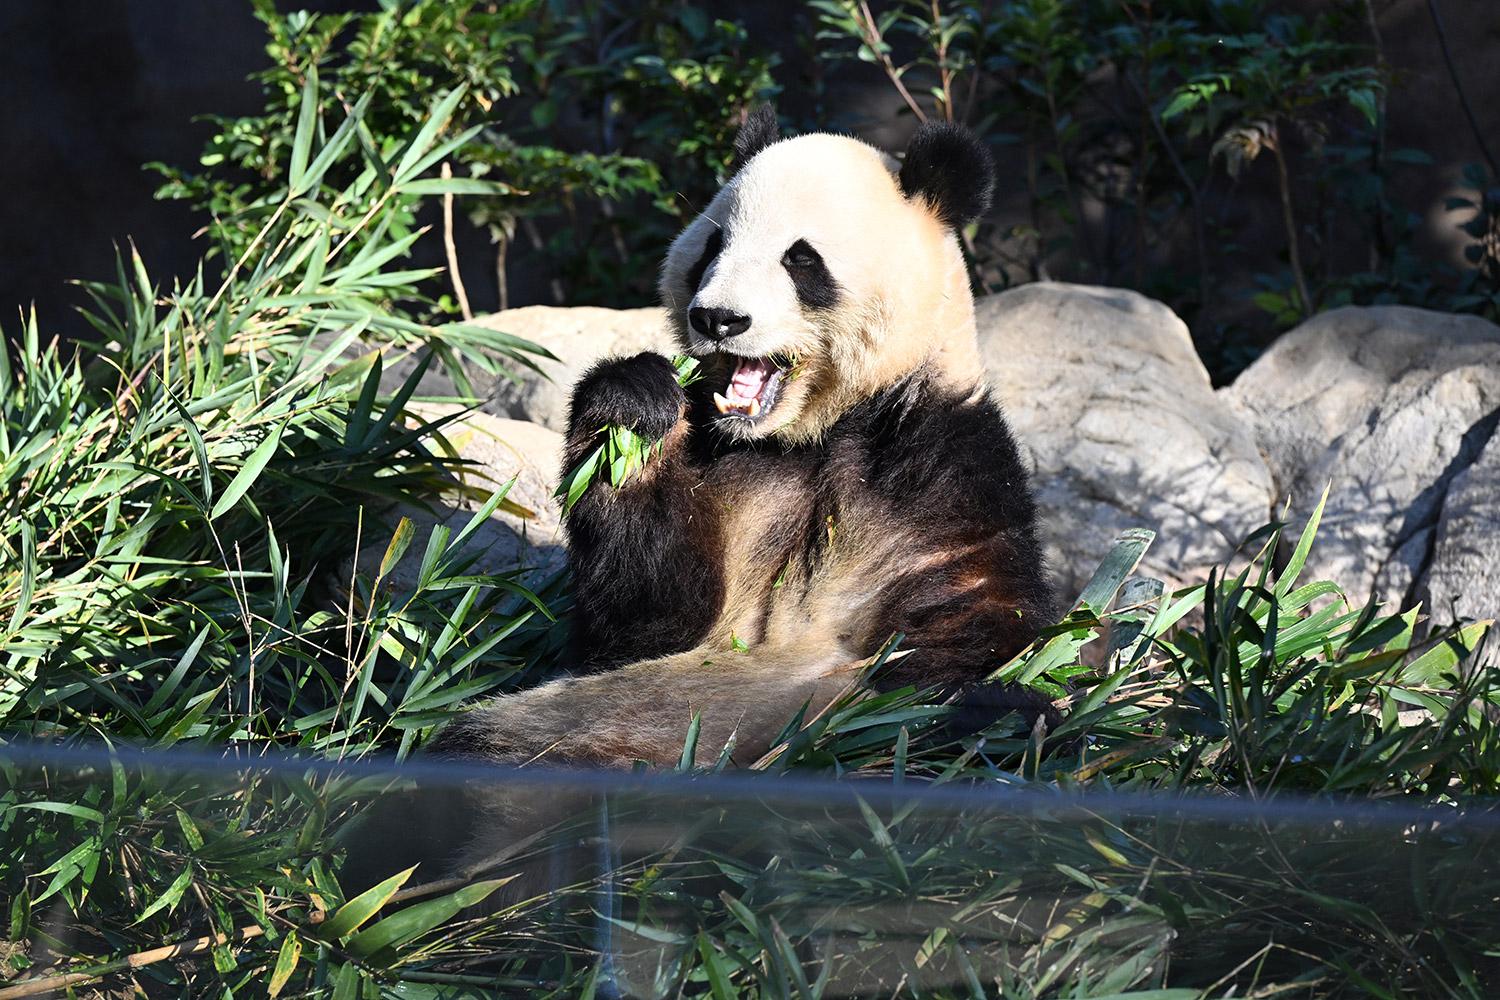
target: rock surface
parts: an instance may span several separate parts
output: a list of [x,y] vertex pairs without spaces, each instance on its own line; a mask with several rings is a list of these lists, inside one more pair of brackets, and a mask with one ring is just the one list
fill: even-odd
[[1373,598],[1406,606],[1421,599],[1439,622],[1450,620],[1450,607],[1489,617],[1500,610],[1500,587],[1496,586],[1494,527],[1500,511],[1492,437],[1500,417],[1500,328],[1481,319],[1402,307],[1343,308],[1316,316],[1279,339],[1221,395],[1249,410],[1281,497],[1290,495],[1292,523],[1305,521],[1331,482],[1327,509],[1306,572],[1339,583],[1355,601]]
[[[1214,391],[1182,321],[1163,305],[1127,290],[1039,282],[978,301],[977,317],[982,357],[1034,475],[1051,568],[1064,600],[1078,593],[1122,529],[1149,526],[1158,536],[1139,571],[1177,585],[1200,582],[1212,566],[1232,563],[1243,539],[1278,516],[1289,496],[1292,530],[1307,522],[1327,482],[1334,485],[1305,576],[1334,580],[1357,602],[1372,596],[1406,605],[1421,600],[1440,623],[1454,616],[1492,617],[1500,607],[1500,329],[1482,320],[1396,307],[1348,308],[1319,315],[1281,338],[1230,387]],[[673,349],[660,310],[530,307],[483,318],[480,323],[539,343],[559,357],[540,364],[551,380],[525,371],[518,386],[491,380],[486,410],[515,420],[467,416],[464,452],[503,478],[522,471],[512,496],[541,515],[535,522],[497,516],[495,566],[524,557],[551,569],[565,562],[552,493],[571,383],[600,356]],[[468,511],[454,508],[443,515],[456,528]]]
[[1500,616],[1500,436],[1492,436],[1476,461],[1453,477],[1443,504],[1428,571],[1415,596],[1441,621],[1463,617],[1480,619]]
[[1158,534],[1139,571],[1176,585],[1203,579],[1211,566],[1227,562],[1245,537],[1269,521],[1276,494],[1242,408],[1215,394],[1184,323],[1164,305],[1128,290],[1038,282],[979,300],[976,308],[982,356],[1015,433],[1034,458],[1034,482],[1043,515],[1043,532],[1063,597],[1077,595],[1122,529],[1147,526]]
[[[551,495],[560,477],[561,434],[536,424],[470,411],[444,427],[441,434],[456,454],[475,464],[457,471],[458,482],[488,493],[515,478],[505,498],[524,508],[530,516],[500,510],[473,534],[467,549],[482,553],[471,572],[498,573],[521,568],[523,582],[536,583],[566,566],[564,540],[559,526],[560,510]],[[397,591],[414,588],[426,542],[435,527],[443,524],[456,534],[468,524],[483,500],[449,495],[431,501],[432,511],[401,504],[381,514],[381,520],[392,530],[403,516],[411,518],[416,527],[416,539],[387,579]],[[392,531],[376,533],[367,531],[367,537],[379,536],[360,549],[359,570],[374,579]],[[462,411],[461,407],[444,404],[415,404],[408,408],[430,420]],[[350,567],[345,566],[339,579],[347,582]]]
[[537,360],[542,373],[522,368],[515,371],[519,381],[487,378],[488,391],[476,381],[476,391],[488,395],[483,411],[499,416],[532,421],[559,432],[565,432],[570,391],[583,372],[598,359],[609,356],[630,356],[650,349],[669,355],[675,350],[660,308],[617,310],[594,307],[533,306],[509,310],[474,320],[475,324],[521,337],[548,349],[558,360]]

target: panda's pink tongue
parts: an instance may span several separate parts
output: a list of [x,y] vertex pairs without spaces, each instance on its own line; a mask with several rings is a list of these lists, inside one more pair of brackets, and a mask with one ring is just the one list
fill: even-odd
[[732,404],[748,406],[751,401],[759,398],[769,377],[775,369],[768,359],[742,359],[731,377],[728,396]]

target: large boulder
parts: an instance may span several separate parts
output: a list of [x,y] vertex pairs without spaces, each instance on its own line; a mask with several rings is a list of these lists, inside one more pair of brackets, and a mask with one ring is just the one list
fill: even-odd
[[[470,538],[465,550],[481,553],[470,573],[499,573],[519,570],[522,583],[536,584],[566,566],[566,552],[559,524],[560,510],[552,495],[560,476],[562,436],[548,428],[528,422],[501,418],[451,405],[424,403],[407,407],[426,420],[462,414],[442,428],[439,450],[447,450],[468,462],[454,471],[454,489],[431,501],[429,509],[400,504],[380,514],[385,531],[366,530],[367,543],[359,552],[359,570],[374,579],[394,528],[404,516],[413,520],[417,539],[386,580],[398,592],[415,586],[425,544],[435,527],[445,526],[455,535],[467,525],[488,494],[510,481],[506,497],[517,509],[498,509]],[[338,579],[347,583],[351,567],[342,567]]]
[[570,307],[533,306],[509,310],[474,320],[474,324],[521,337],[548,349],[558,360],[538,359],[539,372],[511,365],[517,380],[489,378],[483,387],[476,383],[476,391],[486,398],[483,411],[499,416],[535,422],[559,432],[565,432],[570,391],[583,372],[596,361],[606,356],[630,356],[650,349],[670,356],[675,349],[661,308],[618,310],[594,307]]
[[1166,306],[1129,290],[1038,282],[979,300],[976,308],[982,357],[1017,437],[1030,454],[1050,559],[1065,597],[1076,595],[1122,529],[1151,527],[1158,535],[1140,570],[1175,585],[1203,580],[1211,566],[1227,563],[1244,538],[1270,520],[1275,498],[1270,473],[1257,448],[1246,411],[1214,391],[1184,323]]
[[1328,505],[1307,572],[1339,583],[1351,597],[1407,605],[1421,599],[1440,622],[1459,614],[1490,616],[1500,609],[1500,577],[1495,529],[1500,520],[1500,456],[1492,440],[1500,414],[1500,328],[1482,319],[1403,307],[1343,308],[1316,316],[1279,339],[1221,395],[1253,413],[1258,436],[1270,464],[1279,496],[1290,496],[1292,522],[1306,520],[1329,485]]

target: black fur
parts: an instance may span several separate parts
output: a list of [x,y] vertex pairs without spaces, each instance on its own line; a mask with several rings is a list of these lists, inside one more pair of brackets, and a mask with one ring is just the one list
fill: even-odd
[[776,110],[770,102],[761,104],[749,114],[737,134],[734,143],[734,157],[730,169],[732,174],[737,172],[756,154],[781,138]]
[[815,308],[830,309],[837,305],[842,297],[842,290],[821,256],[807,241],[799,239],[784,254],[781,262],[791,278],[798,299],[802,304]]
[[908,198],[921,196],[948,227],[957,229],[983,216],[990,204],[995,177],[993,159],[983,140],[966,128],[953,122],[931,121],[920,125],[909,144],[899,175],[901,188]]
[[650,439],[661,438],[675,425],[685,409],[686,396],[678,384],[672,363],[660,355],[645,353],[633,357],[597,365],[584,374],[573,390],[570,409],[568,440],[591,439],[604,427],[611,424],[630,428]]
[[[998,407],[991,400],[965,401],[919,372],[851,409],[817,444],[794,447],[731,442],[712,432],[714,374],[689,387],[689,406],[646,481],[617,493],[606,485],[595,485],[567,516],[580,618],[580,658],[591,667],[686,651],[704,638],[721,613],[726,570],[720,563],[725,499],[748,485],[760,490],[757,522],[767,527],[763,561],[769,589],[778,569],[792,561],[814,566],[829,543],[828,530],[854,511],[884,511],[894,540],[895,566],[917,564],[927,555],[946,554],[930,572],[891,576],[881,594],[871,634],[851,637],[854,645],[872,655],[891,633],[904,632],[910,653],[875,679],[885,689],[909,685],[972,693],[979,682],[1027,644],[1054,615],[1035,528],[1036,512],[1017,448]],[[1046,697],[1019,689],[984,689],[976,696],[996,715],[1012,709],[1055,719]],[[634,383],[608,374],[615,367],[664,369],[665,360],[647,355],[596,367],[575,395],[575,408],[600,414],[585,385]],[[570,463],[590,448],[592,419],[574,417],[567,446]],[[642,411],[654,409],[665,387],[652,386],[638,405]]]
[[721,252],[723,243],[723,237],[722,230],[716,228],[706,240],[704,249],[686,276],[686,281],[689,297],[700,289],[704,274],[708,266]]
[[681,468],[680,429],[688,401],[669,360],[648,352],[635,357],[601,362],[583,376],[573,393],[563,467],[574,468],[599,445],[609,424],[631,427],[649,439],[671,438],[648,464],[650,474],[618,495],[602,473],[577,501],[566,518],[576,599],[574,634],[580,669],[595,670],[691,648],[710,628],[724,593],[722,569],[715,557],[712,511],[684,524],[695,478]]

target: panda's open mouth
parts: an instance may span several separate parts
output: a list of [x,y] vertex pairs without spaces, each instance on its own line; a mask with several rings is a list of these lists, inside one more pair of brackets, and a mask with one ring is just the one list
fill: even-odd
[[773,355],[761,358],[732,357],[734,367],[724,393],[714,392],[713,397],[715,406],[721,415],[757,420],[763,418],[774,407],[783,384],[794,371],[794,360],[783,356]]

